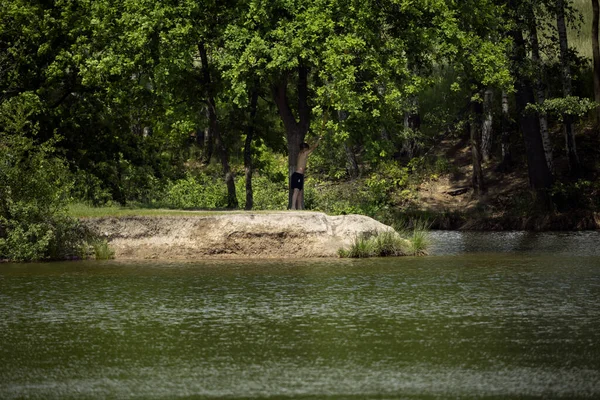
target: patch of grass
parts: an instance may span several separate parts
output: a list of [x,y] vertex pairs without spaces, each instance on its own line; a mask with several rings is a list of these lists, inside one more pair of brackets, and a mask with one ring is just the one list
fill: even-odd
[[426,255],[429,244],[428,233],[426,230],[420,230],[414,229],[409,236],[395,231],[384,232],[370,237],[356,237],[349,249],[338,249],[338,255],[342,258],[359,258],[412,255]]
[[111,217],[132,216],[179,216],[202,215],[214,215],[226,213],[244,213],[244,210],[175,210],[169,209],[147,208],[142,206],[136,207],[109,206],[99,207],[94,207],[79,203],[69,205],[67,211],[69,215],[75,218]]
[[338,254],[340,258],[367,258],[375,256],[373,242],[369,239],[362,237],[356,237],[353,242],[349,249],[342,248],[338,249]]
[[415,219],[417,220],[411,220],[402,225],[394,227],[409,245],[405,248],[406,255],[418,256],[427,255],[427,250],[431,243],[429,234],[429,230],[432,224],[427,220]]
[[384,232],[372,238],[374,254],[377,256],[398,256],[407,255],[406,251],[408,247],[408,243],[403,238],[399,236],[397,232]]
[[102,240],[97,240],[92,243],[93,250],[94,252],[94,256],[96,260],[108,260],[114,258],[114,251],[110,247],[106,239],[100,239]]
[[420,256],[428,254],[427,250],[431,244],[429,234],[429,232],[425,230],[419,230],[415,229],[412,233],[407,239],[408,239],[409,246],[407,250],[408,255]]

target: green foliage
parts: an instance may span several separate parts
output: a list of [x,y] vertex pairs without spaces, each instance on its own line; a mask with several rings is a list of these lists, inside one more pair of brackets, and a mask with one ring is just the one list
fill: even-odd
[[[453,169],[451,160],[423,156],[424,151],[451,130],[461,131],[465,103],[484,86],[511,92],[512,80],[507,58],[511,47],[508,32],[518,22],[505,7],[491,0],[358,2],[344,0],[294,1],[204,1],[153,2],[144,0],[65,0],[50,2],[15,0],[4,3],[0,15],[0,95],[3,131],[0,158],[10,168],[0,171],[11,182],[1,188],[2,215],[18,215],[23,220],[31,219],[36,208],[62,203],[69,197],[91,205],[140,204],[178,208],[223,208],[226,190],[219,173],[204,164],[207,149],[199,138],[207,127],[206,96],[215,97],[220,131],[234,170],[240,170],[243,142],[250,126],[254,127],[254,209],[282,209],[287,202],[286,136],[272,94],[272,87],[286,80],[291,111],[297,113],[297,72],[300,63],[308,69],[308,106],[311,115],[308,137],[326,136],[318,150],[311,157],[305,196],[306,207],[334,214],[359,213],[383,219],[412,197],[411,186],[421,179],[434,180]],[[551,99],[536,109],[559,117],[565,114],[581,116],[591,109],[588,59],[571,57],[576,97]],[[558,97],[560,74],[556,48],[544,42],[545,83],[550,97]],[[40,249],[53,247],[49,226],[38,225],[13,226],[14,242],[35,239]],[[553,189],[556,202],[592,205],[576,198],[577,190],[592,196],[598,193],[591,187],[566,184]],[[407,129],[403,122],[407,112],[420,114],[421,128]],[[247,108],[251,89],[260,93],[256,114],[251,118]],[[197,45],[207,48],[209,80],[203,73]],[[236,173],[237,196],[242,201],[245,188],[241,173]],[[345,184],[355,156],[360,174]],[[553,19],[543,5],[537,3],[538,18]],[[535,69],[528,58],[514,61],[527,70]],[[7,222],[3,222],[2,239],[7,240]],[[26,254],[39,256],[45,251],[33,250]],[[551,28],[539,28],[543,36]],[[572,2],[581,8],[584,0]]]
[[333,215],[348,214],[363,214],[379,220],[391,220],[391,210],[395,207],[395,203],[398,199],[398,193],[404,194],[405,189],[408,193],[409,176],[408,169],[393,161],[381,162],[368,176],[345,183],[334,183],[320,181],[314,178],[308,179],[305,188],[305,208],[320,211]]
[[2,103],[0,110],[0,124],[3,128],[0,135],[0,258],[20,261],[63,258],[73,256],[82,241],[77,222],[67,216],[65,211],[71,184],[71,177],[66,163],[54,152],[58,137],[43,143],[37,143],[32,139],[24,136],[25,131],[34,136],[37,132],[37,126],[30,122],[39,104],[34,95],[26,94]]
[[227,195],[225,186],[221,181],[210,176],[203,175],[193,176],[188,173],[184,179],[178,180],[169,184],[166,190],[164,198],[160,199],[159,203],[168,208],[191,209],[207,209],[224,208],[227,203]]
[[71,195],[75,202],[81,201],[79,202],[87,203],[93,206],[101,206],[110,205],[112,201],[112,195],[108,189],[103,184],[102,180],[90,172],[83,170],[78,170],[73,176],[74,180]]
[[[252,178],[253,194],[253,210],[282,210],[286,209],[288,201],[288,192],[287,181],[273,181],[266,176],[256,175]],[[236,181],[236,191],[240,199],[240,208],[244,208],[246,199],[245,194],[245,178],[241,175]]]
[[559,211],[566,211],[576,209],[585,209],[600,210],[600,182],[582,179],[572,182],[558,182],[554,184],[550,192],[554,203],[557,207]]
[[566,115],[577,117],[582,117],[599,105],[587,98],[582,98],[575,96],[568,96],[559,98],[547,99],[542,105],[534,104],[528,104],[526,110],[530,112],[534,111],[541,112],[557,116],[561,121],[564,115]]
[[417,181],[435,181],[441,176],[454,172],[457,167],[449,162],[451,161],[444,157],[424,157],[415,157],[409,162],[407,167],[411,174],[411,179]]
[[408,184],[408,168],[402,167],[397,163],[393,161],[387,161],[379,164],[377,170],[368,176],[365,181],[369,196],[376,203],[382,204],[389,200],[389,195],[391,192],[404,187]]

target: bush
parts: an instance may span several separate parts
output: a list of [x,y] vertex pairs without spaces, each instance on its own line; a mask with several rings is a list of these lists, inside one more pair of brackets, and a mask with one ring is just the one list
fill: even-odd
[[590,209],[595,210],[600,209],[600,182],[580,179],[574,182],[570,182],[566,183],[560,182],[555,183],[550,192],[553,201],[559,211],[566,211],[580,209]]
[[226,188],[224,182],[210,176],[202,175],[194,176],[188,173],[185,178],[171,183],[167,187],[165,197],[159,201],[164,207],[179,209],[207,209],[224,208],[227,204],[227,197]]
[[[286,210],[288,202],[288,188],[287,181],[278,180],[274,181],[265,176],[259,175],[253,177],[252,181],[253,193],[253,210]],[[241,208],[245,208],[246,197],[245,180],[244,176],[239,176],[236,180],[236,189]]]
[[71,178],[66,162],[56,154],[54,145],[61,138],[57,137],[44,143],[36,143],[30,136],[36,136],[37,126],[30,121],[38,104],[34,95],[29,94],[13,98],[3,103],[0,109],[0,126],[4,126],[0,136],[0,258],[19,261],[66,258],[80,254],[81,245],[84,239],[80,232],[78,222],[65,214],[71,186]]

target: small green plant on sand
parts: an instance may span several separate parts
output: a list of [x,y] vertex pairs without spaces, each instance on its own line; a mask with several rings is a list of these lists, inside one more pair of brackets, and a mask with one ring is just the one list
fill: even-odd
[[340,258],[361,258],[374,257],[397,256],[419,256],[427,254],[427,249],[430,245],[429,236],[426,223],[419,222],[413,223],[411,229],[404,227],[399,230],[383,232],[372,236],[368,236],[356,237],[349,249],[342,248],[337,251]]
[[110,247],[106,239],[99,239],[92,243],[94,254],[96,260],[108,260],[114,258],[114,251]]
[[415,256],[428,255],[427,250],[431,243],[429,234],[430,222],[419,219],[417,220],[413,220],[400,226],[396,226],[395,228],[399,235],[407,240],[408,246],[406,249],[406,255],[411,255]]

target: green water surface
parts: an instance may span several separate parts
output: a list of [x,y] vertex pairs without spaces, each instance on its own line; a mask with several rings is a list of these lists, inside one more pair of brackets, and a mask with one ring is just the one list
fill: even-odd
[[600,256],[479,253],[427,257],[365,260],[216,262],[165,263],[81,262],[40,264],[0,264],[0,399],[137,398],[236,398],[361,399],[600,398]]

